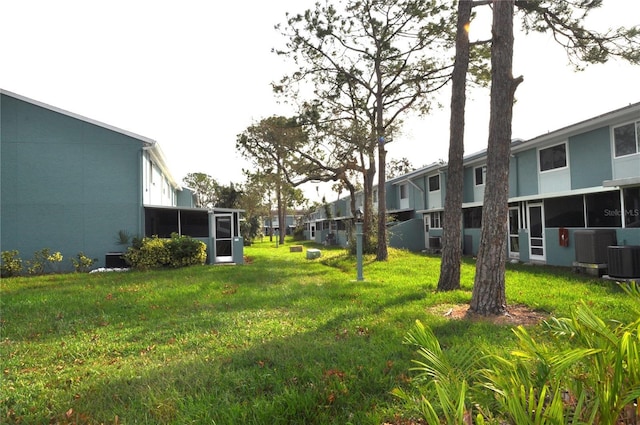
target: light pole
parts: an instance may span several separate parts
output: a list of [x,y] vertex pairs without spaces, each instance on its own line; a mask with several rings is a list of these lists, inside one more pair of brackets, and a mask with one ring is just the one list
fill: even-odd
[[364,281],[363,272],[363,262],[362,258],[363,254],[363,247],[362,249],[363,238],[362,223],[363,213],[361,209],[357,209],[355,213],[356,217],[356,246],[357,268],[357,281]]

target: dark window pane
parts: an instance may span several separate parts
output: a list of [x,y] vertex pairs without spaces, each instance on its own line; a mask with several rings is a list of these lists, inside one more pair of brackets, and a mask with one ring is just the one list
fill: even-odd
[[231,256],[232,254],[232,245],[231,241],[227,239],[228,240],[216,240],[216,256],[218,257],[227,256]]
[[635,127],[633,123],[621,126],[614,129],[614,133],[615,155],[617,157],[637,153],[637,141],[635,131]]
[[569,196],[571,197],[553,198],[545,200],[545,217],[546,227],[584,227],[584,213],[583,196]]
[[171,236],[171,233],[178,233],[178,211],[170,209],[145,208],[145,236],[150,237],[156,235],[162,238],[167,238]]
[[182,210],[180,212],[181,234],[184,235],[194,237],[209,237],[209,217],[207,211],[188,211]]
[[624,201],[625,217],[626,227],[640,227],[640,187],[625,188],[623,192],[624,197]]
[[588,195],[586,196],[587,214],[588,227],[621,227],[621,222],[622,212],[620,202],[620,195],[619,191],[615,191],[609,192]]
[[484,183],[484,176],[486,171],[486,167],[482,166],[484,167],[481,167],[475,168],[475,185],[483,185]]
[[566,146],[563,142],[563,144],[554,146],[549,148],[540,150],[540,171],[545,171],[554,169],[559,168],[566,167],[567,164],[566,159]]
[[482,220],[482,207],[477,207],[473,208],[468,208],[463,211],[463,216],[464,228],[470,229],[475,228],[481,228]]
[[[543,227],[542,222],[542,208],[539,206],[533,206],[529,208],[530,222],[530,238],[542,238],[542,231]],[[532,245],[536,245],[533,243],[532,241]]]
[[215,218],[216,228],[216,236],[215,234],[216,239],[229,239],[233,236],[231,231],[232,229],[231,217],[222,216]]
[[429,191],[436,191],[440,190],[440,182],[439,175],[434,176],[428,178],[430,179],[428,180],[429,184]]
[[513,209],[509,209],[509,234],[513,235],[518,234],[519,226],[518,214],[518,210]]

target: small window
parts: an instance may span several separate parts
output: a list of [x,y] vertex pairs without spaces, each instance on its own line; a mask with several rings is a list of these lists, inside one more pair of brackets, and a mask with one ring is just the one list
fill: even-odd
[[567,167],[566,143],[565,143],[548,148],[539,150],[540,166],[540,171],[542,172]]
[[439,175],[435,175],[428,178],[429,190],[430,192],[439,191],[440,189],[440,177]]
[[480,166],[482,167],[477,167],[474,169],[475,177],[475,185],[477,186],[484,185],[486,181],[486,170],[487,170],[486,166]]
[[399,186],[400,190],[400,199],[408,199],[408,189],[407,184],[403,184]]
[[442,225],[441,222],[441,212],[435,212],[430,214],[430,227],[436,229],[440,229]]
[[614,138],[615,156],[618,157],[634,154],[640,152],[640,121],[633,123],[631,123],[614,128]]

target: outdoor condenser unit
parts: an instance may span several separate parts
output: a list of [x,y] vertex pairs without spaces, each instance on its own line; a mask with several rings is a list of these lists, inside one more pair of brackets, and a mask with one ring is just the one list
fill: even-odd
[[613,229],[586,229],[584,230],[578,230],[574,232],[575,250],[576,262],[580,263],[595,264],[604,264],[608,262],[608,254],[607,250],[609,246],[616,245],[617,241],[616,236],[616,231]]
[[441,238],[439,237],[429,237],[429,248],[436,249],[440,249],[441,247]]
[[608,273],[610,277],[623,278],[640,278],[640,246],[626,245],[628,246],[610,246],[608,249]]

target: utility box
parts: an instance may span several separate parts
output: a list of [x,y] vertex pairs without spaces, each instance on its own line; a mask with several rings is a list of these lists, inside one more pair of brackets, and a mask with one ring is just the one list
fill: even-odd
[[608,246],[608,260],[609,264],[608,269],[608,273],[610,277],[630,279],[628,278],[640,278],[640,246],[626,245],[628,246]]
[[608,247],[617,244],[616,229],[586,229],[584,230],[578,230],[574,232],[576,262],[590,264],[606,264],[608,261]]
[[315,259],[320,257],[321,255],[321,251],[318,249],[310,248],[312,249],[307,249],[306,254],[306,259]]
[[105,268],[125,268],[129,267],[129,266],[123,257],[124,253],[122,252],[110,252],[105,254]]
[[244,264],[244,253],[243,249],[244,245],[243,237],[234,237],[232,244],[232,260],[236,265],[240,265]]

